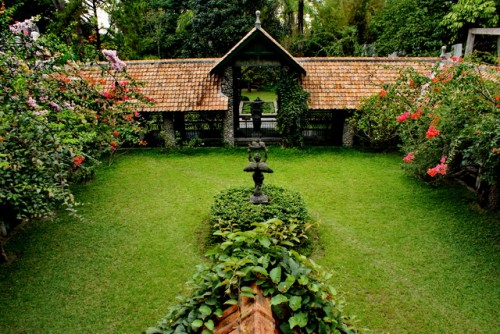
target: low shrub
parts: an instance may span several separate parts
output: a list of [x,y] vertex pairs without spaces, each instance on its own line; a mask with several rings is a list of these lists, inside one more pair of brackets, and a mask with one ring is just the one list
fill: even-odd
[[[264,185],[262,189],[263,193],[269,197],[269,203],[265,205],[256,205],[251,203],[249,199],[253,192],[253,188],[249,187],[232,187],[219,193],[215,198],[214,204],[212,205],[210,221],[211,235],[217,232],[226,232],[245,231],[253,228],[253,223],[259,223],[275,218],[279,219],[286,223],[280,226],[282,240],[288,240],[292,239],[299,244],[303,244],[307,238],[305,231],[311,226],[310,220],[305,203],[302,197],[298,192],[271,185]],[[212,241],[217,242],[221,241],[220,235],[218,236],[213,236]]]

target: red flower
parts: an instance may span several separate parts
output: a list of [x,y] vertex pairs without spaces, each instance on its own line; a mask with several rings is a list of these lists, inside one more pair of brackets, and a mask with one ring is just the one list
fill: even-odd
[[500,95],[496,95],[495,97],[495,101],[500,101]]
[[452,56],[451,59],[453,62],[463,62],[463,58],[454,56]]
[[411,114],[410,118],[413,120],[421,118],[421,117],[423,113],[421,109],[422,108],[417,108],[416,112]]
[[387,91],[385,90],[381,90],[379,94],[380,98],[384,98],[387,94]]
[[428,129],[426,133],[426,138],[429,139],[433,138],[439,135],[440,133],[440,131],[433,126],[431,125]]
[[113,136],[116,137],[120,136],[119,135],[119,134],[115,129],[113,132]]
[[137,111],[134,111],[134,115],[137,119],[140,115]]
[[410,116],[409,112],[404,112],[404,113],[398,116],[397,117],[397,121],[401,123],[405,121],[407,118],[408,120],[409,114]]
[[77,167],[82,164],[82,163],[85,159],[85,157],[77,156],[75,156],[73,160],[74,161],[73,166],[73,167]]
[[410,152],[402,159],[407,163],[412,163],[415,158],[414,152]]

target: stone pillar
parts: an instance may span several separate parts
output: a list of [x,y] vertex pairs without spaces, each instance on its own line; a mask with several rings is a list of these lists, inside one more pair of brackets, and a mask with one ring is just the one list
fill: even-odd
[[235,142],[234,139],[234,118],[233,107],[234,103],[233,88],[234,79],[232,67],[227,67],[224,72],[221,86],[222,94],[228,97],[228,108],[225,112],[223,124],[223,140],[224,144],[233,146]]
[[170,112],[164,112],[163,115],[163,125],[161,131],[163,132],[162,135],[165,141],[165,147],[175,147],[176,145],[175,137],[174,122],[174,114]]
[[354,129],[353,125],[349,123],[349,119],[347,117],[344,121],[343,131],[342,140],[342,146],[345,147],[352,147],[354,144]]

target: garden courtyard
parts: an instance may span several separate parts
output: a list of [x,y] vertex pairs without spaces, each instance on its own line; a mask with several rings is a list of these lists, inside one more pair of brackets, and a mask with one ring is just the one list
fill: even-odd
[[[176,301],[176,296],[188,293],[186,283],[196,270],[196,265],[204,262],[205,242],[208,235],[207,221],[215,194],[233,186],[252,186],[251,176],[242,170],[247,163],[245,149],[200,148],[171,151],[155,150],[133,150],[115,157],[112,164],[103,163],[90,183],[74,186],[79,218],[59,212],[56,218],[27,225],[5,245],[7,252],[18,256],[14,261],[0,266],[0,333],[138,333],[155,324]],[[337,148],[308,148],[301,150],[270,147],[268,164],[275,172],[266,176],[265,183],[299,191],[317,225],[311,235],[313,243],[312,259],[334,274],[330,282],[347,301],[346,312],[357,316],[359,328],[370,328],[375,333],[499,333],[500,298],[499,214],[479,209],[473,195],[463,188],[451,185],[435,188],[406,176],[401,169],[401,156]]]

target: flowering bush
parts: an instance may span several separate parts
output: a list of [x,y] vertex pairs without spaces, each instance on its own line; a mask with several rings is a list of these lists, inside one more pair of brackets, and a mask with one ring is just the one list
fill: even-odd
[[469,183],[475,189],[481,203],[498,209],[498,188],[500,164],[500,116],[499,75],[496,69],[471,64],[458,59],[446,64],[438,64],[431,73],[424,75],[411,70],[405,72],[397,82],[389,87],[383,98],[378,94],[367,101],[362,108],[362,112],[355,117],[355,123],[361,131],[365,131],[367,120],[376,119],[381,129],[387,131],[393,136],[397,136],[402,150],[407,154],[403,159],[403,167],[406,172],[428,182],[435,183],[446,178],[458,178]]
[[[9,212],[18,219],[45,216],[61,203],[71,210],[75,203],[69,187],[70,182],[90,176],[99,160],[104,154],[111,154],[122,144],[139,142],[142,130],[138,122],[138,114],[135,110],[137,103],[146,100],[137,90],[137,84],[129,79],[123,69],[124,65],[114,53],[111,66],[102,66],[100,79],[88,74],[87,67],[79,65],[72,61],[72,53],[67,47],[47,37],[34,38],[31,29],[34,25],[30,19],[13,25],[0,38],[0,211]],[[114,84],[105,86],[110,79]]]

